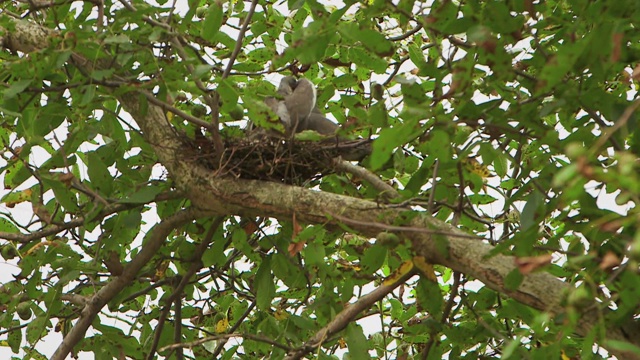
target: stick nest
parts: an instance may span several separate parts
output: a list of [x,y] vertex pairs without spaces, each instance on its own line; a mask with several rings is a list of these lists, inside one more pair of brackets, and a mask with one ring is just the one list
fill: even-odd
[[335,138],[328,139],[321,141],[299,141],[266,135],[256,139],[245,138],[237,139],[227,139],[221,161],[216,159],[213,143],[208,139],[204,138],[188,141],[186,155],[191,159],[195,159],[199,164],[208,168],[215,172],[217,176],[230,176],[246,179],[276,181],[282,183],[299,185],[314,179],[334,172],[333,159],[339,156],[352,153],[354,149],[362,148],[370,149],[370,140],[339,141]]

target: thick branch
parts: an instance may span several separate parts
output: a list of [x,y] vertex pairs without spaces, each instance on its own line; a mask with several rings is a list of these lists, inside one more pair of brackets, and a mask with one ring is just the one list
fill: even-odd
[[[331,193],[321,192],[275,183],[230,179],[215,178],[208,172],[193,168],[189,176],[193,181],[186,192],[195,205],[211,211],[223,211],[244,216],[271,216],[285,220],[290,219],[294,212],[299,221],[337,227],[339,223],[331,214],[338,214],[342,217],[357,220],[348,225],[354,230],[366,236],[375,237],[381,228],[374,223],[393,225],[409,217],[406,209],[386,208],[374,202]],[[414,253],[423,256],[431,263],[440,264],[479,280],[494,290],[507,295],[522,303],[542,311],[558,314],[564,311],[562,301],[571,287],[566,283],[548,273],[534,273],[526,275],[518,289],[508,289],[505,285],[506,276],[515,269],[514,257],[502,255],[489,256],[494,247],[478,239],[469,239],[469,235],[450,225],[421,213],[405,225],[413,228],[420,227],[434,232],[398,231],[411,240]],[[595,307],[581,314],[576,332],[585,337],[600,321],[602,315]],[[607,329],[607,339],[625,341],[640,345],[640,338],[627,335],[618,327]]]

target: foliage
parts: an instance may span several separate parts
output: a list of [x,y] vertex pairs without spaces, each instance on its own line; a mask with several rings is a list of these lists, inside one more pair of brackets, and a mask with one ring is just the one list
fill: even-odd
[[[436,1],[430,6],[420,2],[375,0],[336,6],[311,0],[281,3],[254,1],[122,2],[103,1],[3,2],[0,23],[5,36],[16,30],[16,18],[53,30],[50,41],[30,52],[1,51],[0,137],[5,149],[1,171],[6,189],[0,221],[1,253],[11,274],[0,290],[2,344],[22,358],[45,358],[43,343],[58,343],[82,317],[93,295],[120,276],[159,224],[191,203],[159,165],[155,145],[123,109],[122,97],[137,99],[143,108],[164,102],[168,119],[179,134],[194,139],[201,131],[191,118],[220,124],[223,139],[242,135],[240,118],[267,125],[261,99],[274,94],[279,75],[303,75],[318,85],[318,104],[341,124],[344,137],[375,137],[372,154],[361,164],[400,191],[397,201],[495,244],[493,254],[515,255],[517,267],[505,281],[504,289],[489,289],[469,275],[436,265],[437,283],[425,273],[411,278],[349,323],[343,331],[323,339],[304,356],[322,359],[345,358],[451,359],[504,358],[601,358],[604,348],[640,357],[640,348],[631,341],[607,341],[607,328],[630,326],[638,312],[640,237],[637,227],[640,175],[637,158],[640,152],[636,91],[640,77],[640,5],[635,1]],[[96,359],[171,357],[220,358],[281,358],[301,347],[354,301],[379,286],[413,256],[411,243],[385,233],[376,241],[354,234],[347,223],[341,228],[273,219],[262,217],[205,217],[176,226],[153,257],[102,310],[73,353],[93,352]],[[552,274],[572,286],[565,301],[557,308],[534,308],[508,297],[533,270]],[[359,198],[382,200],[377,188],[351,174],[337,173],[310,180],[306,186]],[[594,329],[579,337],[580,314],[585,310],[603,315]],[[187,349],[167,348],[174,343],[191,343]]]

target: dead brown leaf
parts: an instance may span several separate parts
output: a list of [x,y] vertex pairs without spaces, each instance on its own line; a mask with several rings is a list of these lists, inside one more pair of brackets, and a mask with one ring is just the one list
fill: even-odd
[[607,271],[621,264],[621,260],[617,255],[610,251],[603,256],[602,260],[599,265],[599,268],[604,271]]
[[304,245],[307,243],[304,241],[301,241],[297,242],[292,242],[288,247],[288,251],[289,255],[293,257],[294,256],[298,254],[304,247]]
[[544,254],[539,256],[527,257],[516,257],[514,262],[521,274],[525,275],[529,274],[535,270],[540,268],[551,263],[552,258],[552,254]]

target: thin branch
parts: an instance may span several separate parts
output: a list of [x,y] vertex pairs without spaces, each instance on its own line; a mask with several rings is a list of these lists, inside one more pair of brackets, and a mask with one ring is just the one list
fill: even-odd
[[212,336],[206,337],[192,342],[186,343],[182,343],[169,345],[164,347],[160,349],[161,352],[167,350],[179,348],[192,348],[199,345],[212,341],[219,340],[227,340],[233,338],[243,338],[243,339],[266,343],[287,351],[291,351],[291,349],[285,345],[281,344],[270,339],[259,335],[250,334],[234,333],[229,334],[223,334]]
[[50,360],[65,360],[76,344],[84,338],[87,331],[102,308],[134,280],[140,270],[147,264],[160,248],[171,232],[177,227],[201,217],[206,216],[208,213],[204,211],[190,208],[181,211],[162,221],[154,227],[145,241],[140,251],[124,269],[122,275],[116,277],[98,291],[88,300],[87,304],[83,309],[78,320],[63,340],[54,353]]
[[[142,16],[143,21],[144,21],[153,26],[159,27],[164,29],[171,33],[172,32],[172,28],[167,24],[158,21],[151,18],[146,15]],[[133,12],[137,12],[137,10],[132,4],[125,0],[119,0],[122,5],[127,9]]]
[[14,331],[19,330],[26,327],[31,323],[29,322],[25,322],[25,323],[15,326],[7,328],[3,330],[0,330],[0,335],[2,335],[13,332]]
[[432,178],[432,187],[431,187],[429,196],[428,201],[427,211],[429,215],[433,215],[434,214],[435,204],[435,191],[437,183],[437,178],[439,167],[439,160],[435,160],[434,168]]
[[335,317],[331,322],[321,329],[302,346],[296,350],[288,354],[285,360],[295,360],[303,358],[307,354],[320,347],[325,340],[343,329],[356,318],[359,314],[372,306],[417,273],[415,269],[402,276],[395,281],[389,284],[384,283],[370,293],[363,296],[353,303],[347,306],[339,313]]
[[[224,217],[216,217],[213,222],[208,232],[202,241],[196,248],[192,262],[187,272],[182,278],[180,282],[175,288],[173,292],[165,301],[165,305],[158,320],[158,324],[155,329],[155,336],[150,350],[147,357],[149,360],[154,359],[157,347],[160,340],[165,321],[172,305],[180,298],[184,289],[191,279],[202,267],[202,257],[212,240],[216,230],[224,222]],[[179,312],[178,308],[173,311]]]
[[153,95],[145,91],[139,90],[138,92],[144,96],[150,102],[155,105],[159,106],[162,110],[171,112],[172,113],[196,125],[210,129],[212,125],[208,122],[188,114],[180,110],[165,102],[158,99]]
[[405,33],[395,37],[391,37],[387,40],[394,41],[398,41],[403,40],[407,38],[420,31],[423,27],[421,23],[418,23],[418,25]]
[[257,7],[258,0],[252,0],[248,13],[244,20],[236,41],[235,47],[230,57],[229,62],[222,75],[222,79],[226,79],[229,75],[237,57],[242,48],[242,44],[246,31],[255,11],[256,5]]
[[[0,239],[15,241],[21,243],[26,243],[52,235],[54,235],[62,231],[85,225],[88,222],[96,221],[110,215],[118,212],[133,209],[142,206],[146,204],[134,204],[121,203],[107,206],[98,214],[94,217],[89,219],[83,216],[78,217],[65,223],[57,225],[50,225],[41,231],[33,232],[29,234],[19,234],[7,232],[0,232]],[[177,193],[170,193],[168,194],[162,194],[158,196],[153,200],[154,202],[159,201],[178,198],[179,197]]]
[[596,143],[592,148],[596,154],[599,150],[615,132],[621,128],[626,125],[631,116],[640,105],[640,99],[635,99],[625,110],[622,115],[608,131],[604,131]]
[[[181,297],[177,297],[174,301],[174,318],[175,316],[174,324],[174,343],[178,344],[182,342],[182,312],[181,314],[182,306],[182,301]],[[176,360],[184,360],[184,353],[182,348],[178,348],[176,351]]]

